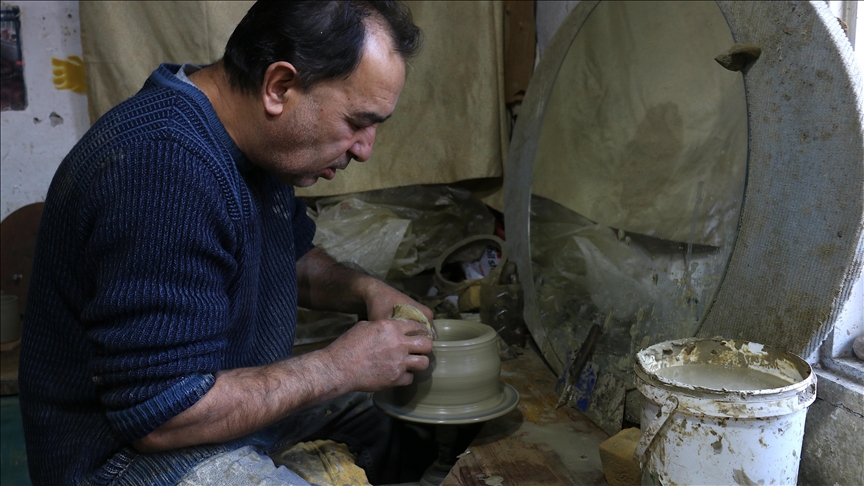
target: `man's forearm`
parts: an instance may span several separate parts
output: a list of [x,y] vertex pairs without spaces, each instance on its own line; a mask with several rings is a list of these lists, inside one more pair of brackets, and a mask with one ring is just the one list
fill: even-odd
[[413,379],[412,371],[427,369],[430,360],[424,355],[432,350],[432,343],[421,324],[407,321],[385,320],[381,321],[361,321],[324,349],[260,367],[237,369],[218,373],[213,387],[197,403],[132,445],[141,452],[153,452],[200,444],[225,442],[249,434],[273,423],[292,413],[352,391],[370,392],[411,383]]
[[300,259],[297,264],[298,286],[298,300],[300,305],[304,307],[367,315],[366,298],[371,287],[386,286],[382,281],[336,261],[319,248],[314,248]]
[[351,391],[351,385],[333,363],[330,355],[326,349],[260,367],[236,369],[218,373],[213,387],[194,405],[169,421],[147,436],[132,445],[141,452],[153,452],[200,444],[225,442],[246,435],[269,425],[292,413]]
[[361,321],[326,348],[286,360],[258,367],[229,370],[217,374],[215,384],[200,401],[132,445],[141,452],[152,452],[199,444],[224,442],[249,434],[273,423],[292,413],[352,391],[376,391],[384,388],[409,384],[413,379],[411,372],[425,369],[429,362],[425,354],[431,351],[432,345],[425,328],[418,323],[388,319],[395,304],[409,304],[418,308],[431,320],[433,316],[430,310],[379,280],[338,263],[319,249],[313,249],[297,262],[299,304],[310,307],[369,315],[370,321]]
[[433,319],[432,311],[380,280],[337,262],[322,250],[315,248],[302,257],[297,264],[299,304],[310,308],[359,314],[371,320],[382,319],[390,319],[395,304],[409,304],[419,309],[431,323]]

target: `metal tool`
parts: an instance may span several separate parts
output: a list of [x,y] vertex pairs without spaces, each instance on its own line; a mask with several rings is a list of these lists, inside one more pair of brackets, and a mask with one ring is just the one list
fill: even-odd
[[573,396],[574,390],[581,374],[586,365],[596,343],[601,333],[601,328],[598,324],[594,324],[589,331],[588,335],[564,375],[566,382],[555,408],[558,409],[564,404],[570,401]]

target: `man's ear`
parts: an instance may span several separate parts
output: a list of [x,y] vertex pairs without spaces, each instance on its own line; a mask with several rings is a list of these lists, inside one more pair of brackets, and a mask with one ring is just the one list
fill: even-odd
[[262,99],[266,113],[271,116],[279,116],[287,109],[293,109],[293,105],[300,99],[295,95],[299,94],[300,88],[296,69],[292,64],[285,61],[280,61],[271,64],[265,72],[262,85]]

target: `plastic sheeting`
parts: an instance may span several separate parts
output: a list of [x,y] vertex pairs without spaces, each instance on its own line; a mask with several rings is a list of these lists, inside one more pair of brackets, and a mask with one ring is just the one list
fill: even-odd
[[620,430],[627,406],[638,411],[638,403],[628,404],[627,396],[635,394],[632,368],[635,351],[662,340],[694,335],[721,282],[737,232],[745,184],[747,153],[747,112],[742,74],[725,70],[713,59],[735,43],[718,5],[708,2],[601,2],[592,10],[567,52],[550,93],[535,160],[530,227],[532,266],[537,310],[551,350],[565,369],[594,323],[603,327],[591,360],[597,375],[586,414],[611,435]]
[[585,339],[592,324],[602,325],[602,333],[592,357],[597,381],[586,414],[612,435],[620,429],[623,417],[625,391],[633,389],[632,363],[635,353],[646,346],[669,338],[691,336],[697,331],[700,320],[712,299],[722,278],[728,253],[709,246],[682,246],[654,238],[628,234],[593,222],[551,201],[536,197],[532,199],[531,240],[533,270],[540,321],[544,323],[553,352],[566,364],[574,359],[573,353]]
[[484,204],[467,190],[446,186],[414,186],[318,199],[315,203],[317,211],[310,214],[316,222],[317,230],[313,242],[339,261],[354,263],[380,278],[399,279],[412,276],[433,268],[444,251],[464,238],[475,235],[491,235],[494,227],[494,218]]

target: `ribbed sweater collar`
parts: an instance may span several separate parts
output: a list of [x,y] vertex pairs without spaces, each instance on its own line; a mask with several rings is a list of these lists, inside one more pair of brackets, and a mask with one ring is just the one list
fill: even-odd
[[200,90],[195,87],[181,81],[176,75],[181,66],[177,64],[163,63],[151,74],[151,80],[161,86],[178,90],[189,96],[199,106],[206,117],[213,133],[223,146],[228,149],[239,170],[244,172],[255,168],[242,153],[230,136],[206,95]]

